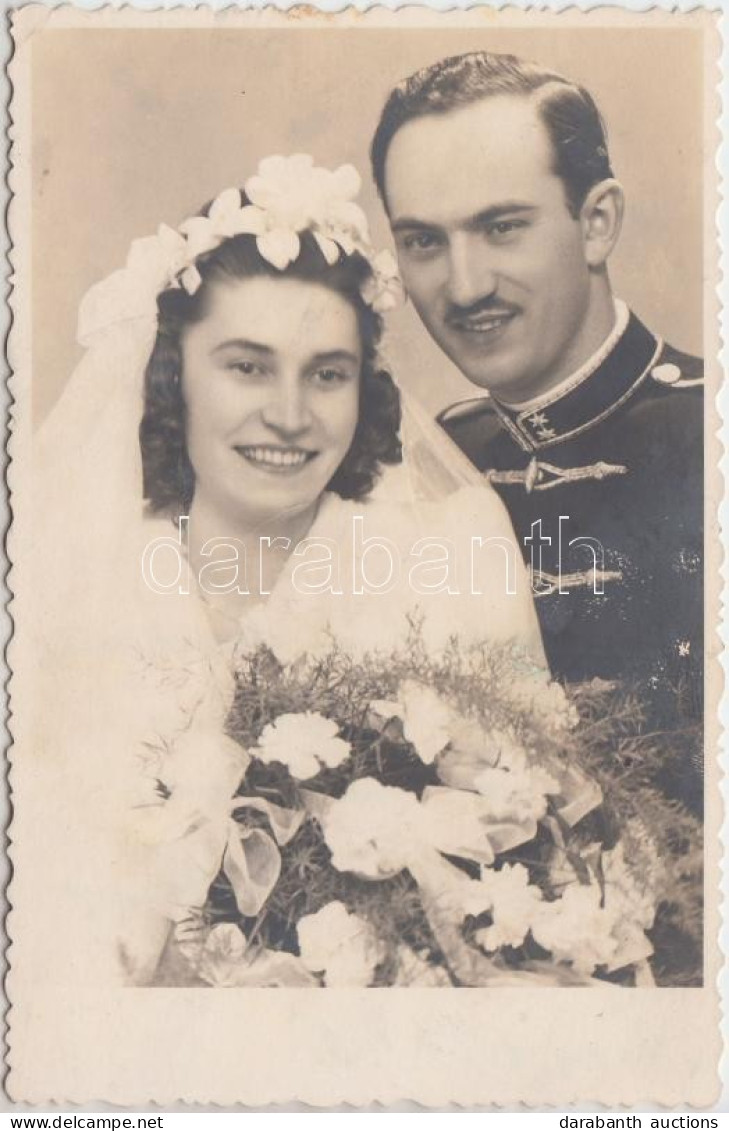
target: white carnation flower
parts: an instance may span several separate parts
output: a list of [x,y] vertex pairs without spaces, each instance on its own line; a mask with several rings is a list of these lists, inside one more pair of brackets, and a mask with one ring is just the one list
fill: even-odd
[[547,795],[559,793],[559,783],[544,770],[536,767],[519,771],[487,769],[478,774],[474,781],[474,786],[486,801],[489,815],[495,820],[506,820],[520,823],[526,821],[539,821],[547,812]]
[[396,716],[402,721],[404,738],[412,744],[421,760],[426,764],[432,764],[436,756],[448,746],[456,719],[455,714],[448,702],[430,688],[414,680],[404,680],[399,687],[397,701],[373,700],[369,707],[383,718]]
[[523,678],[514,677],[510,689],[510,696],[518,710],[527,712],[531,711],[539,718],[543,726],[557,737],[574,728],[580,720],[575,706],[570,700],[561,684],[552,680],[546,670],[530,670],[523,673]]
[[483,869],[479,897],[488,901],[489,906],[480,908],[491,912],[493,924],[476,932],[475,938],[486,950],[494,951],[504,946],[521,946],[540,910],[542,894],[539,888],[529,883],[529,873],[522,864],[505,865],[498,871],[488,868]]
[[427,824],[422,806],[414,795],[398,788],[384,786],[371,777],[353,781],[342,798],[332,803],[321,819],[326,842],[332,854],[332,863],[338,870],[354,872],[371,879],[378,879],[393,875],[407,867],[410,861],[428,842]]
[[601,890],[597,884],[574,883],[568,886],[559,900],[542,903],[539,914],[532,926],[532,933],[536,941],[553,955],[556,961],[569,961],[576,969],[588,974],[592,973],[597,965],[609,965],[617,950],[618,943],[612,932],[615,921],[614,915],[606,908],[601,907]]
[[296,779],[305,780],[317,774],[322,767],[335,768],[350,756],[351,748],[347,742],[337,737],[338,728],[336,723],[315,712],[283,714],[265,727],[253,752],[262,761],[268,764],[275,762],[283,764]]
[[569,961],[579,970],[591,974],[597,966],[603,965],[609,970],[616,970],[648,958],[654,951],[645,933],[653,924],[655,913],[655,899],[650,874],[638,878],[626,865],[623,846],[619,844],[615,849],[601,854],[603,883],[582,884],[574,880],[567,885],[561,898],[553,902],[544,902],[533,932],[535,939],[558,960]]
[[453,886],[450,896],[452,913],[462,918],[489,913],[492,919],[492,925],[476,930],[475,939],[485,950],[494,951],[503,946],[521,946],[539,912],[542,896],[540,889],[530,883],[528,870],[521,864],[505,865],[498,871],[490,867],[483,867],[481,880],[469,880]]
[[301,958],[305,966],[313,972],[323,974],[327,986],[367,987],[371,982],[376,968],[385,958],[385,950],[370,924],[348,910],[340,901],[332,901],[316,913],[302,917],[297,924],[297,931]]
[[421,760],[426,764],[431,764],[437,755],[443,751],[450,741],[454,715],[451,707],[441,696],[430,688],[414,680],[405,680],[398,689],[399,714],[402,720],[404,737],[412,744]]

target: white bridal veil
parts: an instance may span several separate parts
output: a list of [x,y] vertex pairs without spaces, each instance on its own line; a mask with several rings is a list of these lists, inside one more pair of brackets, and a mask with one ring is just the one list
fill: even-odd
[[[213,640],[196,595],[160,597],[145,587],[140,570],[141,555],[150,533],[143,509],[142,464],[138,434],[142,414],[144,373],[156,336],[156,301],[130,282],[129,265],[89,291],[79,311],[79,339],[86,351],[54,410],[38,432],[33,451],[31,516],[33,555],[31,601],[33,653],[37,660],[32,750],[38,768],[19,820],[36,822],[52,850],[43,855],[43,887],[62,905],[51,937],[38,938],[39,951],[28,958],[41,977],[106,984],[118,975],[112,942],[123,928],[133,950],[135,913],[141,936],[155,930],[137,872],[145,867],[144,835],[129,832],[124,814],[155,808],[148,782],[140,788],[139,761],[159,754],[170,734],[184,735],[192,717],[200,751],[210,757],[210,735],[217,739],[217,766],[210,765],[210,805],[227,803],[241,774],[242,752],[222,738],[233,678]],[[448,498],[463,487],[492,491],[416,402],[404,397],[402,466],[386,474],[383,491],[414,507]],[[16,885],[14,898],[32,900],[35,892]],[[158,819],[149,840],[163,836]],[[535,620],[530,606],[524,620]],[[195,819],[186,811],[177,820]]]

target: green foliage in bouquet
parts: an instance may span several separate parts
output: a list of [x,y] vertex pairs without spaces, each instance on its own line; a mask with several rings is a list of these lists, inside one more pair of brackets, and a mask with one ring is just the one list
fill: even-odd
[[408,647],[398,655],[354,660],[334,647],[327,656],[283,667],[265,647],[240,661],[228,732],[251,756],[232,808],[242,847],[211,887],[194,964],[201,982],[219,985],[517,985],[527,982],[568,985],[593,983],[695,985],[701,982],[702,924],[702,844],[700,823],[678,802],[667,799],[662,782],[677,754],[669,735],[645,734],[639,703],[633,695],[597,681],[565,691],[507,648],[451,649],[435,659],[421,646],[416,626]]
[[646,730],[640,696],[628,689],[593,682],[576,686],[570,691],[581,719],[571,738],[571,747],[583,768],[602,788],[604,799],[602,810],[609,836],[624,842],[626,855],[636,873],[651,871],[656,857],[660,864],[660,880],[656,894],[656,918],[649,934],[655,950],[651,963],[656,983],[675,986],[701,985],[703,968],[703,823],[679,798],[688,783],[695,794],[696,764],[703,761],[703,736],[700,726],[680,730],[659,732]]

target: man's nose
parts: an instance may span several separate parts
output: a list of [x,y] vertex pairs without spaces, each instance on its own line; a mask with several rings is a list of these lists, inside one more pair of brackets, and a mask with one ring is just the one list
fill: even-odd
[[281,380],[272,392],[272,396],[263,409],[262,416],[265,424],[286,437],[299,435],[310,427],[312,420],[306,390],[299,380]]
[[497,286],[497,279],[491,256],[491,250],[486,245],[482,237],[474,233],[459,233],[452,238],[449,253],[448,293],[451,302],[456,305],[466,307],[472,305],[479,300],[493,295]]

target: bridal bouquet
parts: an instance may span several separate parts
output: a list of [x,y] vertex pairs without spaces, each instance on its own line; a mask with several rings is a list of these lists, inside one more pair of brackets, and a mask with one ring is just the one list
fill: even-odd
[[228,809],[222,866],[205,906],[177,927],[178,967],[193,984],[218,986],[408,986],[575,985],[609,981],[627,985],[654,984],[655,980],[691,981],[686,955],[698,946],[701,843],[697,824],[681,807],[664,799],[646,768],[655,765],[656,751],[635,733],[635,704],[596,682],[572,695],[505,649],[449,650],[435,661],[414,639],[401,654],[354,661],[334,647],[326,656],[282,666],[264,646],[240,660],[228,733],[244,751],[243,776]]

